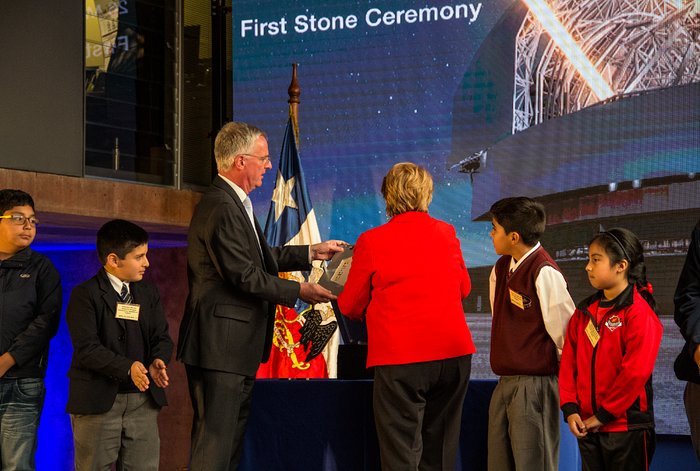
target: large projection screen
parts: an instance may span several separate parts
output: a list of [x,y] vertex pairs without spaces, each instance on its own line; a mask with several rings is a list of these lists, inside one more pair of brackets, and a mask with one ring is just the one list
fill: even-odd
[[[437,183],[430,214],[455,226],[474,287],[465,305],[466,316],[479,350],[474,359],[473,377],[494,377],[489,367],[490,307],[488,299],[488,274],[496,258],[489,236],[488,207],[499,198],[520,195],[536,198],[548,208],[548,226],[542,242],[563,269],[576,302],[593,292],[584,272],[588,241],[602,227],[627,226],[644,241],[649,279],[654,285],[664,327],[664,339],[654,375],[657,433],[688,434],[682,403],[682,383],[674,379],[672,364],[683,343],[673,320],[673,293],[694,224],[700,219],[700,47],[697,36],[699,5],[692,0],[635,2],[608,0],[581,3],[570,0],[487,1],[483,2],[384,2],[236,1],[233,11],[233,119],[253,123],[268,132],[271,155],[278,155],[287,119],[287,95],[292,63],[297,63],[302,92],[299,117],[301,158],[322,237],[354,241],[361,232],[386,222],[380,188],[383,175],[395,162],[412,161],[428,167]],[[265,220],[275,179],[274,169],[253,196],[260,220]],[[436,274],[439,278],[439,248],[416,247],[436,251]]]

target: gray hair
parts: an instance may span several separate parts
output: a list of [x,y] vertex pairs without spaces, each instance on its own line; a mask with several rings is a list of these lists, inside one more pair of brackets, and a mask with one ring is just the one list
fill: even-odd
[[241,122],[229,122],[223,126],[217,135],[215,140],[214,153],[218,171],[223,172],[227,171],[232,167],[234,156],[248,152],[252,147],[256,139],[261,136],[266,138],[266,134],[257,127]]

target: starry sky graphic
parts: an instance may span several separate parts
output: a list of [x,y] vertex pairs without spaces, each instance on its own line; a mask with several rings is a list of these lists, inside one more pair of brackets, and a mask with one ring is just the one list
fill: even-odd
[[[489,251],[488,223],[470,221],[471,191],[468,176],[447,170],[452,136],[452,109],[463,76],[480,45],[512,1],[471,2],[474,9],[481,3],[478,18],[472,23],[467,19],[452,19],[369,27],[365,21],[365,14],[371,7],[386,12],[423,8],[426,3],[410,2],[271,2],[236,1],[233,13],[233,101],[234,119],[249,122],[263,128],[268,135],[271,155],[278,155],[287,119],[287,90],[291,76],[291,63],[298,62],[298,77],[301,88],[301,103],[299,109],[300,153],[322,237],[354,241],[361,232],[386,222],[383,200],[380,193],[381,181],[387,170],[396,162],[411,161],[426,166],[435,178],[435,193],[430,214],[454,225],[461,239],[466,258],[479,265],[492,263],[496,258]],[[356,28],[299,33],[294,31],[294,20],[299,15],[322,17],[347,16],[353,14],[358,18]],[[242,38],[241,21],[249,19],[265,22],[279,21],[283,16],[287,21],[287,34],[255,36],[248,31]],[[268,173],[263,186],[253,196],[258,217],[265,220],[274,184],[274,171]],[[429,6],[450,7],[457,2],[434,2]]]

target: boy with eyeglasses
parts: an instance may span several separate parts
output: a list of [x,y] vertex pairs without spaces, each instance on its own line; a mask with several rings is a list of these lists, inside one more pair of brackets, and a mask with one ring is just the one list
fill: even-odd
[[62,299],[59,273],[48,258],[32,250],[30,246],[36,235],[37,220],[32,197],[21,190],[1,189],[0,195],[0,296],[0,469],[35,469],[35,455],[39,421],[44,399],[44,384],[50,339],[56,334],[59,325]]

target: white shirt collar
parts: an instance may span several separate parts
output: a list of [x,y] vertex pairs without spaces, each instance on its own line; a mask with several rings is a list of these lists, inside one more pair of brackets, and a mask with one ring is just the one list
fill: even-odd
[[128,282],[124,282],[117,277],[105,270],[105,274],[106,273],[109,280],[115,290],[118,294],[121,294],[122,286],[124,284],[126,284],[129,291],[130,293],[130,287]]
[[237,185],[233,182],[221,174],[218,174],[220,178],[221,178],[235,191],[239,198],[240,198],[241,202],[245,200],[248,196],[243,189],[242,189]]
[[526,258],[541,246],[540,242],[537,242],[535,246],[533,247],[518,260],[517,262],[511,257],[510,267],[510,271],[512,272],[516,270],[522,263]]

